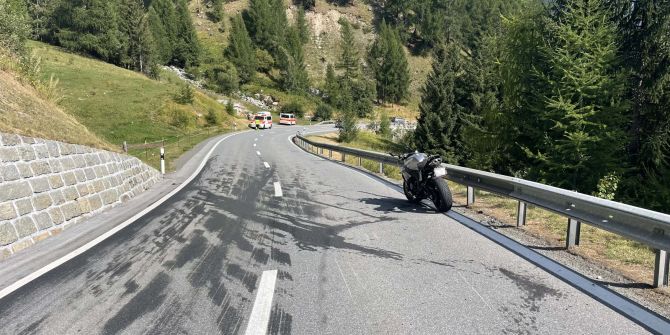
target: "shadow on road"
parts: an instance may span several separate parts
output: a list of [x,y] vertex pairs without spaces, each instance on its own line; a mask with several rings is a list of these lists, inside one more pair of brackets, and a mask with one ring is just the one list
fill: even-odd
[[379,196],[380,197],[372,197],[360,199],[360,201],[368,205],[377,206],[373,208],[376,211],[387,213],[398,212],[404,212],[421,214],[434,213],[438,213],[433,209],[428,207],[422,204],[413,204],[406,200]]

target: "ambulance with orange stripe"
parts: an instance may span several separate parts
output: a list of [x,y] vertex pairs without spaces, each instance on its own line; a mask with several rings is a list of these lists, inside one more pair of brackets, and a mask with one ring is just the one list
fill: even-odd
[[295,115],[290,113],[281,113],[280,116],[280,124],[283,125],[296,125],[296,120],[297,122]]

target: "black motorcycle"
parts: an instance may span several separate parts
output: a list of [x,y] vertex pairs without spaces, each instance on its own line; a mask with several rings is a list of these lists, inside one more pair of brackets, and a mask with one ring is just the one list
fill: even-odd
[[413,203],[419,203],[424,199],[431,199],[436,208],[439,212],[445,212],[450,210],[452,206],[452,195],[447,183],[443,178],[447,173],[445,167],[441,166],[442,160],[439,155],[433,155],[429,156],[424,153],[415,152],[399,155],[393,155],[403,161],[402,172],[404,193],[409,201]]

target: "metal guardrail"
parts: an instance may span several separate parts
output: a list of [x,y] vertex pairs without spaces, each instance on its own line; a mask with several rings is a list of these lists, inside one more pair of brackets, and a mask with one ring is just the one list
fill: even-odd
[[[444,164],[448,172],[446,179],[467,186],[467,206],[475,202],[475,188],[518,200],[517,215],[517,226],[525,225],[527,205],[531,204],[566,217],[569,221],[566,236],[566,249],[579,244],[579,240],[581,223],[588,224],[644,244],[654,249],[656,254],[653,287],[668,286],[670,259],[667,254],[670,249],[670,215],[665,214],[600,198],[521,179],[453,165]],[[312,141],[298,134],[292,141],[309,152],[324,155],[324,150],[329,150],[329,158],[333,152],[341,153],[343,162],[347,154],[358,158],[361,166],[360,158],[379,162],[379,173],[384,172],[384,165],[400,166],[401,162],[396,158],[387,154],[332,145]]]

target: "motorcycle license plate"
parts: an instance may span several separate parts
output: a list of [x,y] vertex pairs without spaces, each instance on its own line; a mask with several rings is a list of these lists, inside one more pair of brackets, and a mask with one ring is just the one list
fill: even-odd
[[442,177],[446,175],[447,174],[446,169],[445,167],[438,167],[434,169],[434,176],[437,177]]

